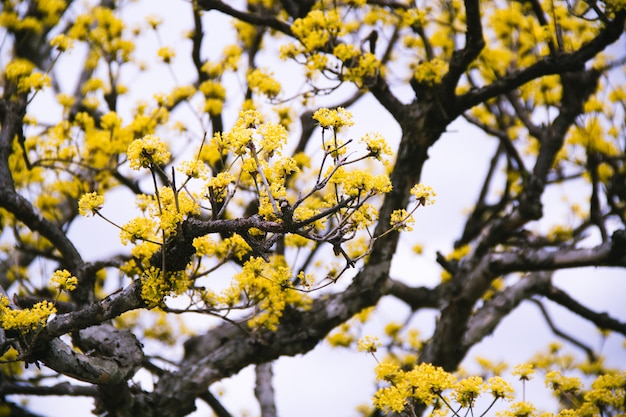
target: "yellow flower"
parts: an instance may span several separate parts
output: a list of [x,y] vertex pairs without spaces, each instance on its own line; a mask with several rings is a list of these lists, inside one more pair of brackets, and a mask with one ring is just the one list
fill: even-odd
[[183,161],[178,168],[178,170],[186,175],[191,178],[195,178],[208,179],[208,169],[206,165],[201,161],[197,160],[191,161]]
[[462,380],[457,383],[454,388],[454,399],[461,407],[470,408],[474,406],[475,401],[480,394],[485,390],[482,378],[478,376],[473,376]]
[[120,233],[120,237],[122,244],[126,245],[129,242],[134,243],[138,240],[144,241],[153,237],[156,226],[155,221],[149,218],[142,217],[138,217],[133,219],[123,226]]
[[150,15],[146,17],[146,18],[148,25],[153,29],[155,29],[162,24],[163,20],[160,16],[154,15]]
[[533,365],[528,363],[524,363],[526,364],[522,364],[515,366],[514,370],[512,371],[512,375],[521,377],[520,378],[520,380],[531,380],[534,373]]
[[147,135],[140,139],[135,140],[129,145],[127,153],[129,162],[132,169],[138,170],[142,168],[147,168],[153,165],[159,165],[166,164],[170,158],[170,154],[165,144],[156,135]]
[[80,199],[78,203],[78,207],[79,213],[83,216],[88,217],[93,214],[97,213],[100,208],[104,203],[104,196],[99,195],[97,192],[93,192],[84,194]]
[[258,94],[263,94],[270,98],[275,98],[281,91],[281,85],[272,75],[272,74],[260,69],[255,69],[247,75],[247,79],[250,89]]
[[76,277],[72,276],[70,272],[66,270],[56,270],[51,277],[51,281],[56,288],[62,291],[72,291],[77,288],[78,280]]
[[400,231],[413,231],[412,225],[416,222],[415,221],[412,215],[408,213],[405,209],[397,209],[392,212],[390,220],[390,223],[392,227]]
[[157,51],[157,55],[161,58],[164,63],[170,63],[175,56],[175,51],[170,47],[164,46],[166,47],[162,47]]
[[536,415],[536,411],[535,407],[531,404],[527,402],[517,402],[512,404],[509,410],[502,412],[497,412],[495,416],[502,417],[530,417]]
[[379,160],[384,156],[392,155],[392,151],[390,147],[383,136],[377,133],[369,133],[360,139],[366,145],[369,155]]
[[340,107],[334,110],[326,108],[320,108],[313,114],[312,118],[318,122],[320,126],[324,129],[332,128],[336,131],[345,126],[351,126],[355,123],[352,120],[352,114],[344,108]]
[[419,64],[416,68],[414,73],[414,77],[418,82],[430,85],[439,84],[448,69],[448,64],[444,61],[440,59],[436,58],[435,59]]
[[417,184],[412,187],[410,191],[411,195],[415,196],[418,201],[420,201],[422,205],[429,205],[434,204],[435,200],[434,198],[436,194],[431,187],[423,184]]
[[50,45],[54,47],[60,51],[60,52],[64,52],[69,49],[73,48],[73,39],[65,35],[62,34],[55,37],[50,41]]
[[573,377],[567,377],[563,375],[557,371],[549,371],[545,376],[545,382],[546,386],[554,390],[558,390],[564,392],[573,392],[577,391],[581,389],[582,384],[579,378]]
[[513,394],[514,390],[508,382],[499,376],[495,376],[488,379],[487,383],[488,385],[488,390],[495,399],[504,398],[502,399],[510,400],[513,398]]
[[0,297],[0,324],[4,330],[19,329],[24,333],[42,328],[46,325],[49,316],[57,311],[54,306],[50,301],[44,301],[34,304],[32,308],[21,310],[13,310],[9,308],[9,301],[4,297]]
[[382,346],[382,344],[377,337],[366,336],[366,337],[359,339],[358,344],[358,352],[375,353],[377,350],[377,348]]

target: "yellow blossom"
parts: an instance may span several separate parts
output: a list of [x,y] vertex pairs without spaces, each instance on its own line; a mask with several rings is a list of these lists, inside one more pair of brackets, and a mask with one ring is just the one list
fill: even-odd
[[4,297],[0,297],[0,324],[4,330],[17,329],[25,333],[39,329],[45,326],[50,315],[55,313],[56,309],[52,303],[48,301],[42,301],[35,304],[31,308],[20,310],[14,310],[9,307],[9,301]]
[[521,377],[520,378],[520,380],[531,380],[533,375],[534,375],[535,370],[533,369],[533,365],[529,363],[523,363],[525,364],[520,364],[516,366],[512,372],[512,375]]
[[414,77],[418,82],[423,83],[428,85],[432,85],[440,83],[443,77],[448,69],[448,64],[444,61],[440,59],[436,58],[435,59],[419,64],[416,68],[414,73]]
[[104,203],[104,196],[100,195],[96,192],[84,194],[80,199],[78,203],[78,208],[80,215],[88,217],[96,213],[101,207]]
[[263,94],[270,98],[275,98],[281,91],[281,85],[272,75],[272,74],[264,70],[256,68],[247,75],[248,84],[250,89],[258,94]]
[[485,389],[482,378],[478,376],[472,376],[459,381],[454,387],[454,391],[453,395],[456,402],[463,408],[469,408],[473,407],[475,402],[478,397]]
[[390,219],[390,223],[392,227],[398,230],[403,231],[413,231],[412,225],[416,222],[412,215],[408,213],[405,209],[397,209],[392,212]]
[[487,383],[488,387],[487,389],[495,399],[504,398],[502,399],[511,400],[513,397],[513,393],[514,391],[511,385],[505,380],[499,376],[495,376],[488,379]]
[[368,133],[360,139],[366,145],[369,155],[379,160],[383,157],[392,155],[392,151],[390,147],[383,136],[378,133]]
[[59,289],[59,290],[72,291],[77,288],[78,280],[76,277],[72,276],[70,272],[66,270],[56,270],[51,277],[51,281],[55,287]]
[[536,410],[534,406],[527,402],[521,401],[512,404],[509,409],[509,410],[497,412],[495,416],[502,417],[529,417],[536,416]]
[[142,138],[133,141],[128,148],[127,154],[130,165],[131,168],[137,170],[155,165],[159,165],[166,164],[170,158],[170,154],[165,144],[157,136],[151,135],[147,135]]
[[383,346],[377,337],[367,336],[358,340],[358,352],[375,353],[379,347]]
[[341,107],[336,109],[320,108],[313,114],[312,118],[318,122],[323,129],[333,128],[336,132],[345,126],[351,126],[355,123],[352,120],[352,113]]
[[60,51],[60,52],[64,52],[69,49],[73,48],[73,39],[72,39],[65,35],[61,34],[56,36],[50,41],[50,45],[54,47]]
[[209,171],[207,166],[201,161],[197,160],[191,161],[182,161],[177,170],[192,178],[196,178],[207,179]]
[[157,54],[161,59],[164,63],[170,63],[175,56],[175,51],[170,47],[165,46],[158,49]]
[[410,193],[423,205],[431,205],[435,203],[435,198],[436,194],[431,187],[420,183],[415,185],[411,188]]

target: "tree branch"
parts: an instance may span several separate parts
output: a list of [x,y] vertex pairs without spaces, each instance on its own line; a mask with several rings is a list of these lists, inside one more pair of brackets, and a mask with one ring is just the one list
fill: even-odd
[[262,15],[255,13],[248,13],[237,10],[230,6],[219,0],[198,0],[198,6],[204,10],[208,11],[213,10],[217,10],[239,20],[254,25],[265,26],[276,30],[290,36],[294,36],[291,30],[290,25],[271,16]]
[[5,395],[15,394],[22,395],[49,396],[81,396],[96,397],[98,394],[98,388],[95,386],[73,385],[68,382],[60,383],[52,386],[36,385],[28,385],[14,384],[3,381],[0,387],[0,394]]
[[543,295],[550,300],[566,308],[576,314],[590,321],[600,329],[605,329],[614,331],[626,336],[626,323],[617,320],[611,317],[606,313],[598,313],[588,308],[581,304],[564,291],[552,285],[543,290],[540,294]]
[[273,417],[277,415],[276,412],[275,395],[272,380],[273,377],[272,362],[256,365],[255,372],[256,375],[254,392],[260,406],[261,412],[261,417]]
[[480,5],[479,0],[465,0],[466,20],[465,46],[460,50],[456,50],[451,57],[447,74],[443,78],[441,84],[443,88],[445,101],[450,104],[454,104],[454,99],[455,89],[461,76],[480,53],[485,45],[482,28]]
[[523,278],[515,284],[498,293],[475,313],[468,322],[467,329],[463,335],[461,341],[462,346],[467,350],[482,340],[485,336],[490,335],[505,317],[512,311],[519,306],[522,301],[539,292],[544,288],[550,285],[552,272],[546,271],[539,271]]
[[528,299],[533,303],[538,306],[545,320],[549,327],[555,335],[562,338],[572,344],[582,349],[586,354],[588,358],[589,362],[594,362],[597,360],[596,356],[591,348],[575,338],[569,335],[557,328],[547,311],[541,302],[533,299]]
[[424,308],[439,308],[441,285],[434,289],[430,289],[425,287],[411,287],[398,280],[389,279],[387,286],[387,294],[391,295],[403,301],[414,311]]

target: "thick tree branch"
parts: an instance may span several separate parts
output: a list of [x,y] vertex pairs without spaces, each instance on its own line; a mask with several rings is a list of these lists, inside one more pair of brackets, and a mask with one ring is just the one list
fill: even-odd
[[480,0],[465,0],[466,21],[465,46],[460,50],[456,50],[453,54],[450,60],[448,73],[444,77],[442,81],[443,90],[446,103],[453,104],[454,92],[459,80],[461,76],[480,53],[485,45],[482,27],[480,7]]
[[71,332],[87,328],[117,317],[123,313],[135,309],[145,307],[145,303],[141,297],[141,283],[137,280],[132,283],[122,290],[112,294],[102,300],[87,306],[79,310],[64,314],[58,315],[51,319],[39,335],[39,341],[41,343]]
[[60,383],[52,386],[38,385],[31,385],[15,384],[4,381],[0,385],[0,394],[5,395],[15,394],[22,395],[49,396],[81,396],[96,397],[98,394],[98,390],[96,386],[78,385],[73,385],[68,382]]
[[[626,248],[622,247],[618,239],[613,239],[592,248],[560,248],[555,250],[530,248],[523,248],[513,251],[489,254],[489,268],[497,274],[501,274],[516,271],[526,271],[549,270],[590,266],[609,266],[626,267]],[[623,229],[616,234],[625,234]]]
[[[92,356],[78,352],[70,347],[59,339],[54,339],[49,342],[45,351],[40,355],[39,359],[52,369],[62,374],[87,382],[95,384],[113,384],[123,382],[133,376],[138,364],[135,360],[140,356],[143,357],[143,353],[140,347],[127,351],[128,344],[118,341],[122,345],[113,351],[122,355],[118,356]],[[120,335],[110,332],[100,335],[116,337]],[[116,339],[111,339],[109,343],[116,343]]]
[[438,308],[440,300],[441,286],[434,289],[430,289],[425,287],[411,287],[398,280],[389,279],[387,293],[403,301],[414,311],[424,308]]
[[471,318],[468,322],[466,330],[461,339],[461,344],[465,350],[469,350],[473,346],[482,340],[485,336],[490,335],[505,317],[516,308],[524,300],[539,292],[550,284],[552,272],[546,271],[538,271],[538,272],[528,275],[515,284],[498,293],[490,300],[485,303]]
[[261,417],[273,417],[277,415],[276,410],[275,397],[272,379],[273,377],[272,362],[267,362],[269,363],[260,364],[255,367],[255,387],[254,392],[260,406],[261,412]]

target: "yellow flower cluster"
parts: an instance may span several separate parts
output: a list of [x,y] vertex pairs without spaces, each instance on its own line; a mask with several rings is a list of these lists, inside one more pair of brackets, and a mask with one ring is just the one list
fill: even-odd
[[269,263],[261,258],[253,257],[246,261],[241,271],[235,275],[233,284],[217,298],[220,303],[230,307],[237,306],[241,301],[240,297],[244,295],[244,303],[248,305],[255,305],[259,312],[247,322],[251,328],[262,327],[275,331],[286,306],[307,309],[311,304],[311,299],[301,292],[291,289],[292,273],[282,256],[272,256]]
[[128,148],[127,153],[130,166],[133,169],[138,170],[142,168],[148,168],[157,165],[166,164],[170,158],[170,154],[165,143],[162,142],[160,138],[154,135],[147,135],[142,138],[134,140]]
[[388,144],[386,140],[381,134],[377,133],[366,133],[360,140],[366,145],[369,155],[377,159],[381,161],[384,156],[392,156],[392,149]]
[[76,277],[72,276],[70,272],[66,270],[56,270],[51,277],[51,281],[54,286],[61,291],[71,291],[75,290],[78,284],[78,280]]
[[512,403],[508,410],[496,412],[496,417],[531,417],[536,416],[536,408],[530,402],[522,401]]
[[379,175],[373,175],[369,172],[362,170],[344,171],[346,170],[338,170],[330,182],[343,186],[343,191],[346,195],[355,197],[360,196],[364,196],[370,194],[377,194],[388,193],[392,188],[391,182],[388,176],[383,174]]
[[436,194],[432,188],[432,187],[420,183],[415,185],[411,188],[410,193],[412,195],[423,205],[431,205],[435,203],[435,198]]
[[342,107],[336,109],[320,108],[313,115],[313,119],[316,120],[323,129],[333,129],[338,132],[343,127],[348,127],[354,125],[351,112]]
[[61,52],[65,52],[73,47],[73,40],[67,36],[62,34],[56,36],[50,41],[50,45],[52,46]]
[[415,69],[413,76],[419,82],[428,85],[434,85],[440,83],[443,77],[448,72],[448,64],[446,61],[436,58],[432,59],[432,60],[419,64]]
[[412,227],[415,222],[413,216],[404,209],[397,209],[392,212],[390,219],[390,225],[395,229],[401,231],[412,231],[413,229]]
[[194,239],[193,244],[194,247],[198,256],[210,256],[222,261],[231,258],[235,258],[240,260],[252,250],[246,241],[240,235],[235,233],[231,237],[224,239],[218,243],[214,242],[209,236],[203,236]]
[[213,116],[221,114],[224,102],[226,98],[226,89],[221,82],[210,79],[200,83],[199,89],[205,97],[205,101],[203,111]]
[[535,372],[534,367],[531,363],[522,363],[524,364],[519,364],[515,366],[514,370],[512,371],[512,375],[517,376],[519,376],[520,381],[521,380],[531,380]]
[[128,222],[121,228],[120,237],[122,244],[133,243],[137,241],[146,241],[154,238],[156,230],[156,223],[154,219],[145,217],[136,217]]
[[104,196],[100,195],[96,192],[86,193],[79,199],[78,206],[79,213],[83,216],[88,217],[98,212],[98,211],[104,203]]
[[378,348],[382,346],[382,344],[377,337],[367,336],[358,340],[358,352],[375,353]]
[[341,35],[345,29],[340,15],[337,10],[331,10],[326,13],[321,10],[318,9],[310,11],[304,18],[299,18],[295,20],[291,27],[294,34],[302,44],[306,51],[312,51],[324,47],[330,39]]
[[131,55],[135,48],[135,44],[130,40],[123,38],[124,22],[109,8],[97,6],[92,9],[88,12],[77,16],[73,24],[68,33],[69,37],[76,40],[89,43],[91,52],[90,61],[95,68],[100,54],[104,54],[107,59],[112,59],[118,62],[127,62],[131,60]]
[[170,47],[165,46],[158,49],[157,53],[158,57],[165,63],[170,63],[173,59],[175,56],[175,51]]
[[180,295],[189,288],[190,282],[183,271],[179,271],[174,273],[163,273],[159,268],[151,267],[143,273],[141,280],[141,295],[143,300],[149,308],[153,308],[162,305],[164,298],[171,295]]
[[481,394],[487,392],[491,394],[494,400],[503,399],[508,400],[512,399],[513,389],[510,384],[498,376],[490,378],[485,383],[481,377],[473,376],[459,380],[453,375],[438,367],[425,363],[419,364],[407,371],[391,361],[382,361],[375,367],[376,377],[383,385],[375,394],[373,400],[374,405],[381,410],[402,413],[410,402],[414,401],[429,406],[440,400],[444,400],[448,404],[444,393],[449,390],[459,407],[471,409]]
[[445,390],[450,389],[454,386],[456,379],[452,374],[445,372],[442,368],[427,364],[420,364],[409,371],[402,370],[397,364],[387,361],[383,361],[378,364],[375,369],[377,381],[386,382],[390,385],[380,388],[374,395],[373,402],[376,407],[385,411],[391,411],[399,413],[404,411],[408,401],[415,400],[430,406]]
[[258,94],[263,94],[271,99],[276,97],[281,91],[281,85],[271,74],[266,71],[257,68],[251,71],[247,76],[248,85],[251,90]]
[[55,313],[56,309],[52,303],[48,301],[42,301],[34,304],[32,308],[17,310],[9,308],[9,300],[5,297],[0,297],[0,324],[4,330],[17,329],[24,333],[37,330],[45,326],[50,315]]
[[34,64],[27,60],[23,59],[15,59],[8,63],[5,69],[5,76],[7,80],[16,84],[18,93],[25,93],[31,91],[31,90],[36,91],[43,89],[45,87],[50,85],[50,79],[48,75],[33,71],[35,68]]

